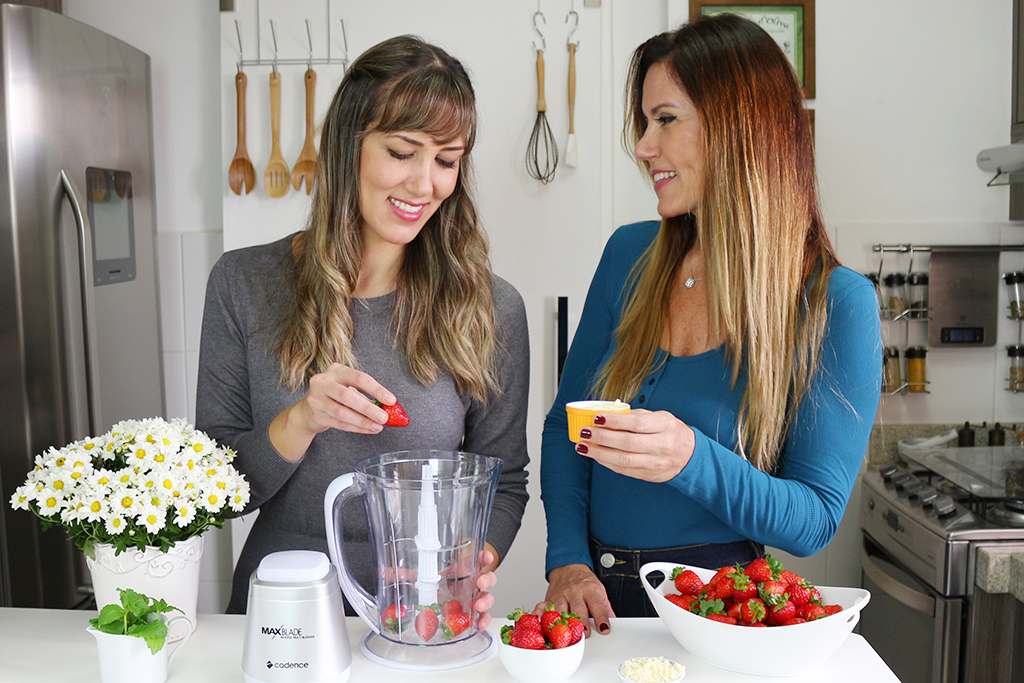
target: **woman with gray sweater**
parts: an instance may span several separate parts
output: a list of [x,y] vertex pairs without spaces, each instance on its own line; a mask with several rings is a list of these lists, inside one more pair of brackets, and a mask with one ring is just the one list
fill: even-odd
[[[245,612],[250,575],[267,553],[292,549],[327,550],[322,508],[326,486],[364,457],[408,449],[463,450],[502,458],[504,464],[488,527],[484,573],[478,578],[480,626],[487,627],[495,568],[514,540],[526,505],[526,421],[529,357],[525,309],[516,289],[490,272],[486,241],[469,188],[469,158],[477,130],[474,92],[462,64],[440,49],[408,35],[388,40],[362,54],[345,76],[323,122],[309,228],[273,243],[225,253],[210,274],[203,322],[196,414],[197,426],[238,453],[235,463],[252,486],[249,510],[259,509],[236,567],[228,612]],[[348,562],[358,581],[372,591],[373,555],[362,510],[349,505],[344,520]],[[388,427],[388,408],[399,402],[409,417],[408,427]]]

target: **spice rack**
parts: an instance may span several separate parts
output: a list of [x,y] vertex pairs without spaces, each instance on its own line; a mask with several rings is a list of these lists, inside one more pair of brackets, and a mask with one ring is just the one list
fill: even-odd
[[[914,271],[914,252],[927,250],[909,245],[875,245],[874,250],[880,252],[878,272],[869,274],[869,279],[875,284],[881,322],[889,325],[902,322],[902,362],[899,347],[891,345],[884,350],[883,382],[882,394],[887,396],[929,394],[924,363],[929,348],[925,345],[910,346],[910,323],[925,325],[924,338],[927,338],[927,325],[930,321],[927,291],[928,273]],[[893,271],[883,276],[886,252],[908,253],[910,257],[906,271]],[[895,371],[889,364],[896,362]],[[911,292],[910,285],[911,281],[915,289]]]

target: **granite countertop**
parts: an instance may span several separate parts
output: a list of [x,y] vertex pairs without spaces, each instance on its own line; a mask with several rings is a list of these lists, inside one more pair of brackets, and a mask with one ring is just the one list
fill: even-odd
[[977,551],[975,585],[990,594],[1011,594],[1019,601],[1024,602],[1024,543],[995,548],[980,547]]

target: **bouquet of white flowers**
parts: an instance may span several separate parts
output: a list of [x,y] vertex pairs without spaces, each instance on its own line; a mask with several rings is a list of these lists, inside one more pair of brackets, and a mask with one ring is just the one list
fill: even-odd
[[220,446],[182,418],[167,422],[160,418],[121,421],[101,437],[83,439],[62,448],[51,448],[35,458],[36,466],[23,485],[16,490],[10,502],[15,509],[30,510],[41,519],[44,530],[56,524],[66,527],[75,539],[76,545],[91,557],[94,543],[111,543],[118,554],[128,548],[158,547],[164,553],[175,543],[201,534],[211,526],[220,528],[230,511],[240,512],[249,501],[249,485],[231,464],[235,452]]

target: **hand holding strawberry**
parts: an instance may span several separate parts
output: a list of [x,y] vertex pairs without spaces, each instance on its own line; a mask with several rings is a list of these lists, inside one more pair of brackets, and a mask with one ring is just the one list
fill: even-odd
[[389,427],[404,427],[410,424],[409,418],[402,406],[396,401],[392,404],[388,405],[382,404],[379,400],[374,400],[373,403],[384,410],[388,414],[388,419],[384,426]]

